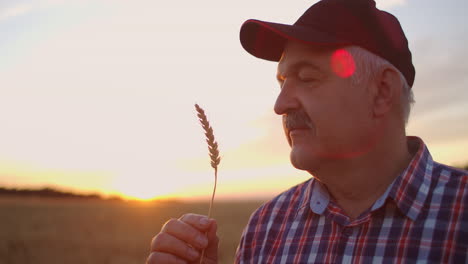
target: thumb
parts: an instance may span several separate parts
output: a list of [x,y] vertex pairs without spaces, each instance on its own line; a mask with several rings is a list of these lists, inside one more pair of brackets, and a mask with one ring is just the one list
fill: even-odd
[[207,247],[205,250],[205,259],[204,263],[209,264],[213,264],[218,263],[218,251],[219,239],[216,233],[217,231],[217,224],[216,220],[212,219],[211,218],[210,228],[209,228],[207,233],[208,239],[209,242]]

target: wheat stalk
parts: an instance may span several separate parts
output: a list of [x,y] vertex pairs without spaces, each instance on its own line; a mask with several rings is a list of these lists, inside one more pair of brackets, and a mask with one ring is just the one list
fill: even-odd
[[[209,123],[205,113],[203,109],[197,104],[195,104],[195,108],[198,113],[197,115],[202,126],[205,132],[206,140],[208,146],[209,154],[211,161],[211,165],[214,170],[215,181],[209,208],[208,214],[208,218],[211,218],[212,209],[216,190],[217,182],[217,169],[220,162],[219,150],[218,149],[218,144],[215,140],[213,130]],[[204,251],[203,249],[200,260],[200,264],[203,262],[205,249]]]

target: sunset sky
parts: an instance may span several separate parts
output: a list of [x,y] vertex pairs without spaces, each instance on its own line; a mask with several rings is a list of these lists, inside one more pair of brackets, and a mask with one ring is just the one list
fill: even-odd
[[[209,164],[206,143],[193,106],[196,102],[205,109],[219,143],[222,159],[219,169],[218,196],[225,198],[242,198],[256,196],[271,196],[311,177],[307,172],[295,170],[289,163],[289,148],[283,134],[280,119],[272,110],[279,89],[275,79],[276,64],[254,58],[242,49],[239,40],[239,27],[248,18],[287,23],[292,23],[315,1],[243,0],[230,1],[98,0],[7,0],[0,3],[0,185],[10,187],[32,187],[53,186],[68,190],[122,195],[138,198],[167,197],[201,197],[210,195],[213,182],[213,172]],[[466,164],[468,160],[468,37],[467,1],[462,0],[377,0],[377,6],[392,13],[398,17],[408,37],[416,70],[416,79],[413,87],[416,101],[407,130],[408,134],[420,136],[428,145],[435,160],[453,165]]]

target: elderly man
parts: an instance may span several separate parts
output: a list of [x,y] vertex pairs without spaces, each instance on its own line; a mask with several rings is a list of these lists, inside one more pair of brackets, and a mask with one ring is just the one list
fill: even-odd
[[[304,13],[293,26],[253,20],[246,21],[241,28],[240,37],[243,47],[254,56],[271,61],[279,61],[277,74],[280,90],[274,109],[277,114],[282,115],[285,133],[291,148],[290,158],[294,167],[311,173],[313,178],[286,191],[265,204],[253,213],[243,233],[236,257],[237,263],[468,263],[468,253],[468,172],[455,169],[433,161],[423,141],[416,137],[406,137],[405,127],[413,100],[412,88],[415,73],[407,40],[397,19],[389,13],[378,10],[372,0],[324,0],[315,4]],[[153,240],[149,263],[189,263],[197,261],[205,248],[205,263],[217,263],[216,221],[199,215],[188,214],[168,222]]]

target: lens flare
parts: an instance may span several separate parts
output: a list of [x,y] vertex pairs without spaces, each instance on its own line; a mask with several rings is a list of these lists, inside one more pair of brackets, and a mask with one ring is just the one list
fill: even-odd
[[353,57],[347,50],[343,49],[337,49],[333,54],[331,58],[331,65],[332,69],[338,76],[343,78],[347,78],[353,75],[355,71],[355,63]]

